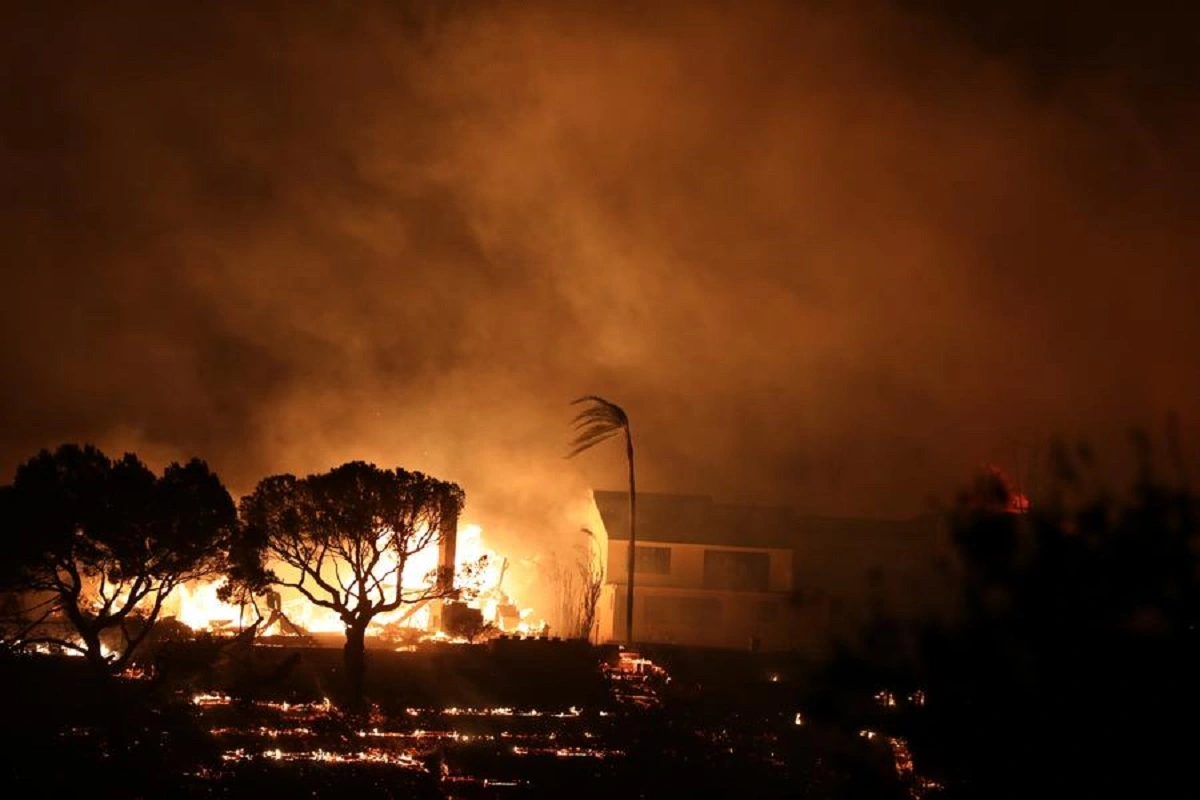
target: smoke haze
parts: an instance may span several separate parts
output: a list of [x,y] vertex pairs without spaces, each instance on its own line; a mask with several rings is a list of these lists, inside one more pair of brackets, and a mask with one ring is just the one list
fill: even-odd
[[1014,463],[1056,432],[1104,441],[1177,410],[1193,450],[1197,415],[1196,155],[1194,90],[1181,66],[1139,61],[1130,44],[1050,62],[1006,41],[994,20],[950,18],[935,3],[426,3],[89,4],[24,9],[3,32],[0,229],[4,241],[1,460],[8,471],[41,447],[81,439],[157,461],[201,455],[241,494],[270,472],[315,472],[354,458],[427,471],[465,486],[469,519],[512,541],[571,540],[588,486],[621,487],[624,454],[606,446],[564,462],[572,398],[594,392],[625,406],[633,422],[641,487],[792,505],[815,513],[910,514],[961,484],[979,462]]

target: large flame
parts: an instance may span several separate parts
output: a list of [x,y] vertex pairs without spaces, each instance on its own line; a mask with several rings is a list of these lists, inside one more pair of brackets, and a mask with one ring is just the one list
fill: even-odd
[[[526,634],[540,630],[544,623],[532,620],[532,610],[519,608],[503,591],[504,558],[485,546],[481,526],[467,523],[458,530],[457,547],[459,565],[484,565],[472,574],[468,586],[463,570],[456,570],[455,588],[466,591],[468,605],[481,611],[484,620],[500,632]],[[223,602],[217,596],[218,581],[199,581],[180,587],[172,596],[167,613],[194,630],[219,632],[240,630],[261,619],[264,624],[271,623],[261,634],[286,634],[296,631],[279,620],[274,620],[261,599],[243,607]],[[343,621],[331,610],[315,605],[295,589],[280,587],[281,609],[287,621],[309,633],[341,633],[344,629]],[[431,604],[405,604],[395,611],[377,616],[368,632],[378,633],[386,627],[396,625],[435,635]],[[417,590],[431,585],[438,565],[438,545],[435,540],[427,547],[410,557],[405,565],[401,579],[403,588]],[[285,580],[294,580],[296,570],[284,564],[272,563],[270,567]],[[383,559],[376,569],[377,575],[386,575],[396,567],[395,560]],[[395,586],[395,578],[382,582],[389,591]]]

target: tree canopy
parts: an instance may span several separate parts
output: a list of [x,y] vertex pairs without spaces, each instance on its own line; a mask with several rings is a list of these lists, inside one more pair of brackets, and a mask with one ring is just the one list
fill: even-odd
[[248,539],[262,542],[267,559],[290,567],[294,574],[281,574],[282,568],[271,577],[275,584],[293,588],[315,605],[335,612],[345,625],[347,639],[345,652],[352,702],[361,700],[365,630],[374,617],[419,602],[450,594],[432,575],[421,584],[405,586],[402,578],[409,559],[437,542],[447,526],[455,526],[466,496],[458,485],[415,472],[381,468],[358,460],[303,479],[284,474],[266,478],[240,504]]
[[165,600],[179,584],[221,573],[237,527],[236,507],[224,485],[202,460],[171,464],[158,477],[132,453],[113,461],[96,447],[65,444],[54,451],[44,450],[19,467],[13,483],[0,489],[0,579],[5,589],[25,595],[21,618],[6,625],[5,640],[16,647],[47,645],[81,653],[101,672],[122,671],[157,620]]

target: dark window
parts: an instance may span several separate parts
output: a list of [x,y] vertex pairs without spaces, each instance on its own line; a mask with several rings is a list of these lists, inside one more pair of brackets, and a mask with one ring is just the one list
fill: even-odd
[[670,547],[637,546],[635,552],[635,573],[654,574],[670,574],[671,552]]
[[706,588],[742,591],[767,591],[769,587],[770,559],[769,554],[764,552],[721,550],[706,550],[704,556],[704,584]]

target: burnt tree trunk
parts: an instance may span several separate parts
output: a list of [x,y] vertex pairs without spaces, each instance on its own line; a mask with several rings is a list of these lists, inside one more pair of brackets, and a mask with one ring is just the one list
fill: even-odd
[[91,630],[80,631],[80,638],[83,642],[86,650],[85,657],[94,677],[99,680],[109,677],[110,671],[108,660],[104,656],[99,634]]
[[365,636],[367,624],[356,620],[347,624],[345,630],[346,640],[343,650],[344,665],[348,706],[350,710],[357,712],[365,709]]
[[75,627],[84,648],[84,658],[89,667],[93,678],[97,683],[102,684],[112,675],[111,665],[104,655],[101,637],[101,629],[91,620],[85,617],[77,607],[72,605],[68,605],[64,607],[65,614]]
[[107,662],[103,655],[98,626],[82,612],[79,606],[79,597],[78,593],[62,596],[61,609],[68,620],[75,629],[83,646],[83,655],[86,662],[89,666],[93,677],[106,677],[109,673]]

